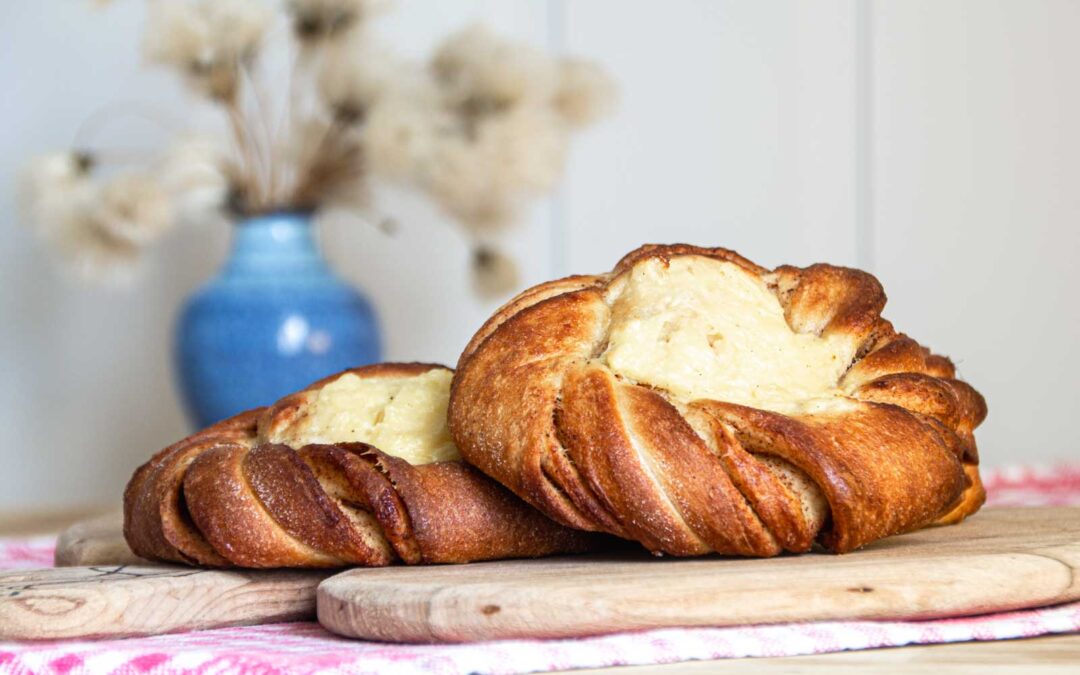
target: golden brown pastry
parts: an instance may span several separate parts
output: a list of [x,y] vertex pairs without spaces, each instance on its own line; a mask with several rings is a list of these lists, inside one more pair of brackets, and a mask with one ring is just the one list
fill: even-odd
[[144,558],[219,567],[319,567],[458,562],[515,557],[528,557],[585,550],[596,538],[555,524],[461,460],[446,427],[446,409],[452,371],[441,366],[422,364],[383,364],[342,372],[266,408],[247,412],[213,426],[163,450],[135,472],[124,495],[124,534],[133,551]]
[[836,553],[850,551],[882,537],[933,524],[957,522],[978,509],[984,500],[973,430],[987,414],[984,400],[972,387],[956,379],[953,364],[898,332],[880,314],[887,299],[878,281],[866,272],[827,265],[765,269],[726,249],[652,245],[630,252],[609,275],[571,277],[530,288],[504,306],[481,328],[463,353],[452,385],[450,430],[465,459],[553,518],[575,528],[606,532],[637,541],[653,552],[685,556],[714,552],[751,556],[806,551],[817,541]]

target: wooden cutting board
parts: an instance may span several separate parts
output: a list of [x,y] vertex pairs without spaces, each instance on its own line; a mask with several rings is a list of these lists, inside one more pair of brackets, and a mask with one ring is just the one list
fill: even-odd
[[58,538],[54,557],[56,566],[61,567],[132,564],[141,565],[150,565],[154,563],[138,557],[128,547],[122,532],[123,520],[122,513],[118,512],[75,524],[62,532]]
[[[765,560],[652,558],[646,555],[590,556],[452,566],[357,569],[324,580],[318,591],[318,616],[325,626],[343,635],[395,641],[464,641],[513,637],[558,637],[677,625],[713,625],[852,618],[917,618],[978,613],[1052,604],[1080,598],[1080,574],[1074,583],[1072,570],[1080,568],[1080,508],[986,510],[960,526],[927,530],[879,542],[864,550],[843,556],[813,554]],[[0,639],[56,639],[96,636],[139,635],[310,618],[315,614],[316,588],[330,571],[216,571],[153,564],[137,559],[123,543],[118,516],[79,524],[59,537],[57,562],[76,567],[0,573]]]
[[333,571],[224,571],[155,564],[138,558],[128,548],[121,533],[121,517],[117,513],[70,527],[58,538],[55,569],[28,570],[0,573],[0,640],[131,636],[315,618],[315,587]]
[[418,642],[462,642],[495,639],[573,637],[621,631],[676,626],[715,626],[795,621],[859,619],[915,619],[976,614],[1056,604],[1080,598],[1080,508],[1041,508],[1033,509],[987,509],[959,526],[931,529],[887,539],[848,555],[811,554],[762,560],[652,558],[646,555],[586,556],[422,568],[390,568],[347,571],[323,582],[318,589],[318,618],[324,626],[341,635],[380,640]]

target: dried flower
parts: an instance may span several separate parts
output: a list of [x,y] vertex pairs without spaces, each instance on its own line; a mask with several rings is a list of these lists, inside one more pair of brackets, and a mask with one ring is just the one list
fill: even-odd
[[52,242],[53,248],[65,264],[79,277],[86,280],[111,285],[123,285],[129,283],[134,276],[139,259],[139,249],[137,245],[113,235],[104,228],[101,222],[90,213],[73,213],[58,222],[59,227]]
[[51,153],[35,158],[26,168],[22,174],[21,188],[28,191],[28,194],[36,198],[41,195],[40,191],[49,190],[58,187],[69,187],[89,179],[89,173],[95,162],[94,157],[88,153],[69,151]]
[[368,195],[365,166],[365,154],[359,132],[353,127],[338,120],[313,117],[302,121],[292,135],[290,157],[297,167],[297,179],[289,203],[292,208],[313,210],[325,205],[359,207],[366,204]]
[[508,192],[521,192],[532,196],[552,189],[556,184],[564,168],[569,137],[554,113],[548,108],[523,108],[485,122],[478,130],[476,146],[499,168],[493,169],[497,189]]
[[[172,144],[148,172],[123,174],[101,185],[90,177],[91,158],[69,152],[44,158],[28,168],[23,194],[28,218],[57,251],[84,275],[113,278],[136,262],[140,247],[159,237],[178,221],[220,219],[226,208],[239,217],[275,209],[316,209],[329,206],[366,211],[371,176],[403,181],[423,191],[477,240],[487,241],[488,231],[512,223],[529,201],[554,188],[563,170],[571,131],[595,120],[611,106],[615,89],[606,75],[590,63],[552,57],[538,49],[506,40],[477,25],[449,37],[426,64],[397,59],[366,31],[368,19],[387,7],[391,0],[284,0],[300,49],[288,86],[288,108],[274,115],[254,67],[271,21],[271,12],[263,0],[156,0],[150,3],[143,47],[148,59],[177,69],[193,89],[223,107],[232,144],[227,150],[215,140],[190,136]],[[474,288],[486,298],[506,294],[518,284],[517,268],[512,258],[486,244],[477,247],[472,264]]]
[[91,203],[95,189],[90,177],[90,170],[93,164],[93,158],[85,153],[67,152],[58,152],[35,158],[21,173],[18,188],[19,204],[23,221],[30,225],[45,239],[51,240],[54,232],[70,211],[82,209]]
[[143,39],[144,52],[149,60],[179,69],[195,90],[215,100],[228,102],[234,100],[238,92],[242,69],[254,61],[271,18],[270,10],[258,0],[157,0],[148,4],[147,25]]
[[352,39],[326,50],[320,69],[317,83],[321,99],[335,117],[347,123],[359,123],[365,120],[372,106],[381,99],[405,90],[411,85],[407,66],[382,47],[369,40]]
[[545,104],[554,94],[557,81],[557,71],[554,61],[537,49],[508,41],[497,36],[485,26],[474,25],[451,36],[439,47],[432,61],[432,69],[449,105],[471,122],[525,103]]
[[24,216],[59,257],[82,278],[116,284],[129,280],[138,259],[138,247],[129,241],[116,236],[109,231],[99,216],[97,207],[102,193],[90,178],[91,160],[85,155],[77,153],[56,153],[33,161],[21,178],[20,200]]
[[430,83],[417,85],[404,91],[400,89],[378,101],[370,110],[364,128],[364,140],[371,172],[395,180],[417,180],[426,173],[439,139],[454,134],[454,122],[433,99],[436,94]]
[[479,125],[474,138],[464,135],[439,137],[420,178],[421,182],[443,208],[472,230],[483,231],[505,226],[516,218],[524,201],[553,187],[562,171],[568,139],[564,126],[560,124],[553,111],[545,108],[522,108],[489,119]]
[[510,256],[489,246],[481,245],[476,248],[473,253],[471,271],[472,286],[475,293],[479,296],[486,299],[499,299],[508,295],[520,285],[520,277],[517,265]]
[[335,38],[346,34],[372,17],[384,11],[392,4],[391,0],[288,0],[286,7],[292,19],[294,33],[302,44],[309,44],[322,40]]
[[130,173],[118,176],[107,183],[101,190],[93,215],[101,228],[114,238],[127,242],[135,246],[143,246],[153,241],[169,230],[174,225],[174,214],[168,195],[162,187],[148,175]]
[[559,68],[559,81],[554,101],[555,108],[559,111],[566,122],[573,127],[587,126],[609,112],[614,105],[616,97],[616,88],[614,82],[601,68],[589,62],[576,59],[564,59]]
[[81,185],[89,185],[90,170],[95,162],[93,156],[87,153],[69,151],[52,153],[40,156],[31,161],[21,173],[19,186],[21,203],[25,206],[35,206],[44,198],[58,191],[69,191]]
[[184,222],[204,221],[221,215],[233,186],[238,183],[237,177],[238,171],[220,143],[211,138],[192,135],[180,139],[171,144],[160,161],[156,173],[159,185],[166,192],[173,203],[177,219]]
[[598,68],[578,60],[557,60],[535,49],[502,39],[481,26],[473,26],[450,37],[437,51],[431,66],[445,109],[456,124],[454,133],[434,133],[431,151],[419,162],[418,181],[448,213],[476,232],[510,224],[527,201],[554,187],[563,169],[571,128],[585,125],[600,115],[613,99],[613,85]]

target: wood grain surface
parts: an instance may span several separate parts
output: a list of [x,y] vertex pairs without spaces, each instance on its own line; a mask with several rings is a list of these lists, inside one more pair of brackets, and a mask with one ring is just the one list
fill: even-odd
[[1080,599],[1080,578],[1073,575],[1080,566],[1080,508],[1040,508],[1036,509],[988,509],[961,525],[926,530],[880,541],[860,551],[842,556],[811,554],[760,560],[712,558],[684,559],[654,558],[644,555],[586,556],[425,568],[388,568],[347,571],[323,582],[318,591],[318,617],[324,626],[342,635],[381,640],[417,642],[458,642],[490,639],[568,637],[669,626],[711,626],[796,621],[859,619],[913,619],[976,614],[1039,606]]
[[316,586],[328,573],[307,571],[217,571],[165,565],[98,565],[0,573],[0,640],[135,636],[240,625],[268,623],[313,618]]
[[212,570],[157,564],[137,558],[125,543],[121,532],[122,520],[120,514],[110,514],[68,527],[58,538],[55,569],[28,570],[0,573],[0,639],[55,639],[110,636],[133,636],[314,618],[316,585],[333,572],[325,571],[255,570],[234,571]]

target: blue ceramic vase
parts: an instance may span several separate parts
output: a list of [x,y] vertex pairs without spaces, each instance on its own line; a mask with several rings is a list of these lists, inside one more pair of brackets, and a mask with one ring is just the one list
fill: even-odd
[[372,306],[362,294],[335,276],[317,249],[310,213],[275,213],[237,223],[231,254],[221,273],[189,298],[182,309],[176,329],[175,358],[182,398],[191,422],[199,429],[245,410],[266,405],[336,371],[380,361],[381,349],[378,325]]

